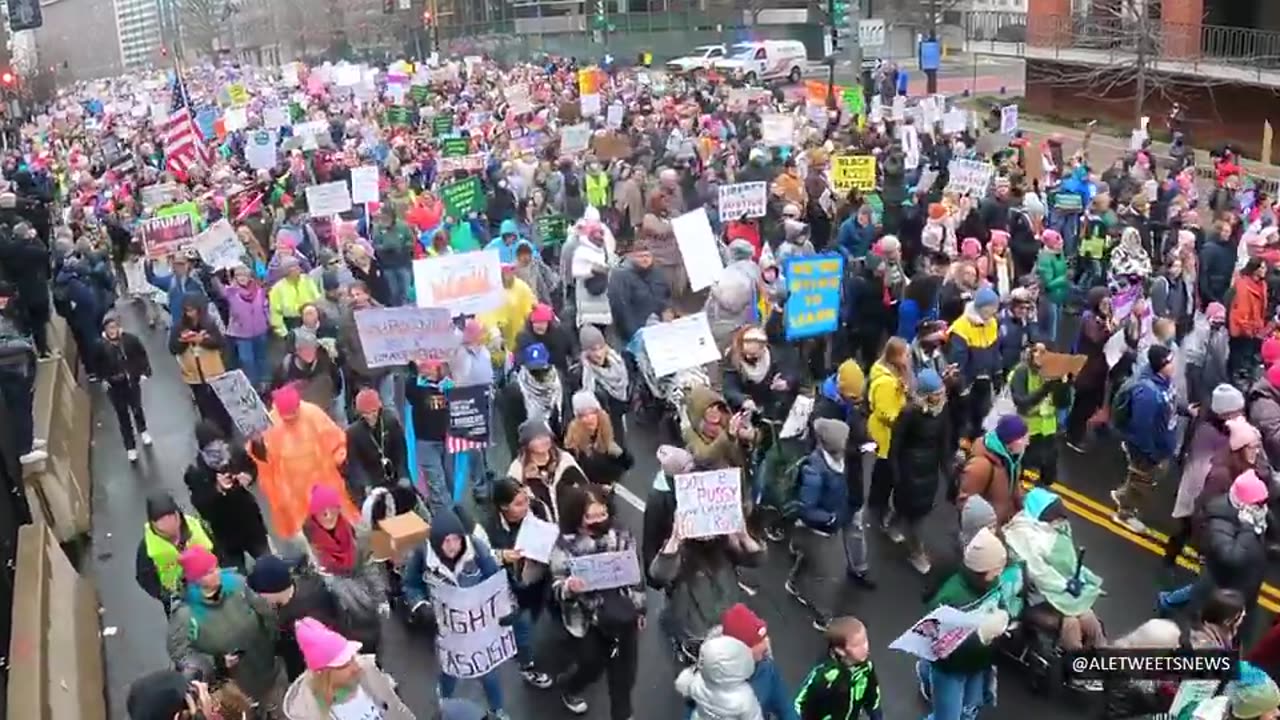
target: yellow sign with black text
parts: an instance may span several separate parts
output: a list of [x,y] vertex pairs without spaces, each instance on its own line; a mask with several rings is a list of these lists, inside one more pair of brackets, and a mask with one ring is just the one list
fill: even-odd
[[876,190],[876,158],[871,155],[838,155],[833,158],[832,169],[832,177],[834,186],[837,191],[844,192],[855,189],[865,192]]

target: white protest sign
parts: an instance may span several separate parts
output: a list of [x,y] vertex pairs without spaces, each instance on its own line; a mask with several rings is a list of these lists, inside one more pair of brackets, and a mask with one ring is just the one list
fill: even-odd
[[351,170],[351,199],[353,203],[360,204],[379,202],[379,172],[377,167],[371,165],[358,167]]
[[506,294],[502,284],[499,252],[495,249],[462,253],[415,260],[413,264],[414,284],[418,307],[446,307],[452,315],[481,313],[493,310],[503,305]]
[[545,521],[529,513],[522,522],[515,541],[514,549],[522,552],[524,557],[544,564],[549,563],[551,553],[560,535],[558,526],[554,523]]
[[464,588],[444,583],[432,584],[430,593],[435,609],[438,631],[436,642],[441,671],[459,679],[475,678],[486,675],[516,655],[516,644],[512,627],[501,624],[502,620],[514,612],[506,572],[498,572],[479,584]]
[[352,208],[352,202],[346,182],[340,181],[336,181],[317,185],[307,186],[306,193],[308,214],[314,217],[319,216],[334,215],[348,211]]
[[606,125],[612,129],[617,129],[621,128],[624,116],[624,107],[620,104],[615,102],[609,105],[607,110]]
[[751,182],[725,185],[720,185],[718,193],[718,209],[720,220],[724,221],[763,217],[766,213],[767,207],[767,187],[765,182]]
[[1129,146],[1129,150],[1135,152],[1141,150],[1148,138],[1148,134],[1146,130],[1142,129],[1132,129]]
[[248,121],[248,112],[246,107],[233,107],[226,110],[223,117],[225,130],[229,133],[237,131],[247,127]]
[[1001,115],[1000,134],[1005,135],[1014,133],[1018,127],[1018,107],[1015,103],[1001,107]]
[[260,396],[248,380],[242,370],[236,369],[207,379],[208,383],[224,406],[239,431],[246,437],[252,437],[271,427],[271,421]]
[[168,105],[164,103],[152,103],[150,107],[150,119],[153,126],[158,126],[166,123],[170,115]]
[[641,581],[641,574],[635,550],[607,552],[575,557],[570,560],[570,575],[585,581],[587,591],[603,590],[638,585]]
[[766,145],[774,147],[788,147],[794,144],[795,120],[792,116],[775,113],[762,116],[761,121],[762,137]]
[[705,313],[697,313],[682,318],[645,327],[641,330],[644,352],[656,377],[660,378],[693,367],[721,360],[721,354],[715,343]]
[[674,477],[677,508],[673,525],[681,538],[699,538],[733,534],[745,528],[742,506],[741,469],[735,467],[721,470],[679,474]]
[[561,130],[561,153],[565,154],[582,152],[586,151],[589,145],[591,134],[590,127],[586,124],[564,126]]
[[962,133],[967,129],[968,117],[964,110],[952,110],[945,113],[942,118],[942,130],[944,134],[957,134]]
[[276,105],[264,109],[263,114],[263,123],[266,127],[274,129],[291,125],[291,119],[287,106]]
[[392,105],[404,105],[408,88],[404,84],[398,83],[391,83],[386,86],[386,96]]
[[527,83],[518,83],[504,89],[504,96],[508,104],[508,111],[517,115],[529,113],[533,111],[530,95],[529,87]]
[[896,122],[904,120],[906,116],[906,97],[897,94],[892,100],[891,111],[891,119]]
[[815,403],[813,398],[803,395],[797,395],[780,431],[780,437],[784,439],[801,437],[805,434]]
[[946,658],[975,631],[979,623],[980,617],[977,613],[967,613],[949,606],[940,606],[915,623],[893,642],[889,648],[909,653],[930,662]]
[[275,167],[277,160],[277,150],[275,133],[268,131],[259,131],[251,134],[247,139],[244,150],[246,160],[250,167],[256,170],[269,170]]
[[719,251],[718,242],[712,229],[704,206],[672,219],[671,225],[687,271],[690,289],[696,292],[708,287],[715,283],[723,269],[723,261]]
[[449,351],[460,345],[460,339],[452,324],[450,312],[442,308],[402,307],[383,307],[355,311],[354,316],[361,346],[370,368],[402,366],[430,351]]
[[144,208],[152,210],[177,201],[181,196],[180,186],[175,183],[164,183],[147,186],[141,189],[141,197]]
[[949,181],[945,191],[963,194],[968,193],[975,197],[980,198],[984,196],[994,173],[994,166],[988,163],[976,160],[964,159],[955,159],[948,164]]
[[216,270],[230,269],[242,264],[242,258],[245,253],[245,249],[228,220],[224,218],[214,223],[196,237],[194,245],[204,263]]
[[288,87],[297,87],[299,84],[299,74],[297,62],[291,62],[281,66],[282,76],[282,83]]
[[580,97],[580,108],[581,114],[585,117],[591,117],[600,114],[602,105],[601,95],[597,94],[588,94]]

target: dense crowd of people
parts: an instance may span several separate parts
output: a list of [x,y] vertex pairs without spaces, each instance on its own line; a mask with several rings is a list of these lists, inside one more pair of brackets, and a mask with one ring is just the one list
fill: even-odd
[[[846,593],[875,591],[868,541],[900,543],[928,588],[923,619],[963,615],[962,642],[914,654],[930,719],[962,720],[995,703],[995,655],[1012,644],[1042,641],[1055,653],[1109,647],[1238,649],[1250,662],[1193,710],[1208,717],[1270,720],[1280,714],[1280,633],[1259,626],[1259,596],[1275,539],[1273,462],[1280,467],[1280,207],[1223,148],[1206,187],[1180,137],[1167,157],[1145,142],[1105,164],[1088,145],[1053,135],[1037,148],[999,123],[943,130],[946,103],[902,98],[891,81],[870,96],[793,99],[710,75],[685,77],[559,60],[510,66],[469,58],[412,65],[189,69],[162,82],[105,81],[72,87],[23,129],[22,153],[6,156],[0,214],[0,387],[23,463],[47,457],[30,421],[35,359],[50,352],[44,329],[52,310],[66,320],[83,374],[112,404],[129,462],[144,462],[150,444],[143,388],[158,363],[149,334],[163,334],[197,412],[196,453],[183,475],[192,510],[166,491],[148,496],[137,551],[137,582],[167,616],[169,666],[136,680],[127,703],[135,720],[409,720],[415,717],[380,661],[383,618],[393,612],[440,643],[453,631],[439,597],[505,583],[514,656],[523,682],[555,694],[571,714],[588,713],[584,691],[604,676],[611,720],[646,717],[633,701],[640,634],[651,617],[671,642],[680,668],[672,686],[695,720],[806,720],[903,715],[911,699],[882,696],[864,619],[841,614]],[[1128,466],[1112,493],[1114,524],[1140,535],[1160,516],[1151,489],[1167,477],[1178,485],[1159,617],[1124,635],[1106,631],[1094,608],[1104,581],[1081,562],[1057,483],[1060,457],[1119,438]],[[447,342],[418,339],[406,362],[385,363],[359,318],[373,309],[431,307],[430,261],[481,262],[488,252],[498,255],[502,288],[481,312],[452,312]],[[750,597],[765,553],[791,553],[785,587],[827,647],[799,687],[787,687]],[[716,470],[737,473],[741,522],[708,535],[690,530],[677,498],[682,477]],[[517,718],[495,673],[449,667],[437,675],[438,718]],[[628,441],[645,424],[663,435],[639,531],[617,522],[619,485],[639,462]],[[1114,689],[1070,678],[1071,691],[1099,692],[1136,714],[1168,712],[1177,679]],[[829,326],[805,333],[805,259],[837,260]],[[671,370],[656,343],[687,320],[705,330],[719,359]],[[409,512],[430,525],[419,543],[392,557],[374,546],[382,522]],[[598,590],[580,573],[586,558],[616,553],[635,558],[634,581]],[[229,407],[221,381],[236,370],[265,402],[263,425],[244,428],[245,403]],[[372,167],[376,196],[333,214],[313,207],[336,182],[354,200]],[[460,443],[455,409],[480,397],[485,439]],[[944,505],[959,519],[948,548],[929,547],[923,537]],[[153,220],[187,214],[193,233],[169,247]],[[556,527],[548,556],[531,558],[524,525]],[[755,210],[725,204],[724,188],[762,184]],[[871,157],[872,178],[851,187],[841,168],[847,156]],[[455,697],[460,679],[479,678],[488,708]],[[695,247],[704,239],[722,268],[708,287]],[[1203,566],[1190,581],[1172,570],[1192,542]],[[231,262],[202,241],[224,226],[235,245]],[[534,642],[535,627],[554,625],[554,653]],[[685,218],[703,213],[711,235],[691,237]],[[660,613],[647,612],[649,590],[666,597]],[[207,128],[197,107],[220,107]],[[195,139],[173,142],[184,121]]]

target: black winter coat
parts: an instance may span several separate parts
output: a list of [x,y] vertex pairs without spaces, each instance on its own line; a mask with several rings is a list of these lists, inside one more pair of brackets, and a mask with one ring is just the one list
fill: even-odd
[[629,342],[636,331],[643,327],[650,315],[660,315],[671,303],[671,289],[662,271],[654,265],[644,272],[628,263],[610,273],[608,294],[611,312],[618,335],[625,342]]
[[400,478],[412,478],[407,469],[407,450],[403,425],[397,416],[384,408],[379,415],[378,421],[372,426],[361,418],[352,423],[346,431],[348,464],[359,467],[365,478],[375,486],[395,487]]
[[553,321],[548,327],[547,332],[541,335],[534,333],[531,322],[526,322],[525,328],[518,334],[516,341],[515,360],[517,364],[521,363],[524,350],[531,345],[539,343],[544,344],[549,351],[551,364],[559,370],[562,378],[568,377],[568,370],[570,363],[574,358],[575,339],[568,328],[561,323]]
[[1247,598],[1256,599],[1263,582],[1267,565],[1267,558],[1264,538],[1239,520],[1238,512],[1226,494],[1209,501],[1204,508],[1202,537],[1198,547],[1204,548],[1205,559],[1204,568],[1215,588],[1238,590]]
[[294,578],[294,593],[289,602],[275,610],[279,633],[277,641],[277,653],[283,660],[288,678],[292,681],[305,672],[306,666],[297,642],[295,632],[295,623],[306,617],[314,618],[329,628],[342,628],[337,602],[321,578],[311,574],[305,574]]
[[152,370],[145,348],[137,337],[127,332],[122,332],[116,342],[109,341],[104,337],[100,337],[95,348],[97,375],[113,384],[137,383],[140,377],[152,375]]
[[626,448],[622,448],[622,454],[616,457],[609,455],[590,452],[569,451],[576,461],[586,477],[590,482],[600,485],[611,486],[620,480],[635,464],[634,458]]
[[910,404],[899,415],[893,427],[889,459],[893,479],[895,512],[908,519],[918,519],[928,516],[934,505],[942,473],[949,471],[951,455],[948,449],[954,446],[951,440],[951,425],[947,408],[934,416],[924,412],[918,405]]
[[[224,493],[217,488],[217,471],[209,467],[198,454],[195,460],[185,471],[184,481],[189,489],[193,506],[204,520],[208,527],[217,550],[228,556],[258,551],[267,545],[267,533],[261,512],[251,489],[236,484]],[[225,472],[233,475],[244,472],[257,479],[257,466],[242,448],[234,448]]]

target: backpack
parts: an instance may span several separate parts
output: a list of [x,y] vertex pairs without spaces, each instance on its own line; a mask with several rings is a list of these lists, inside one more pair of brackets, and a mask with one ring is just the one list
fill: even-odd
[[773,493],[783,520],[788,524],[799,517],[801,509],[799,476],[810,456],[806,453],[802,457],[788,465],[777,477],[774,484]]
[[1122,383],[1112,399],[1110,415],[1110,423],[1113,429],[1122,432],[1126,430],[1132,418],[1132,396],[1140,381],[1136,378],[1130,377]]

